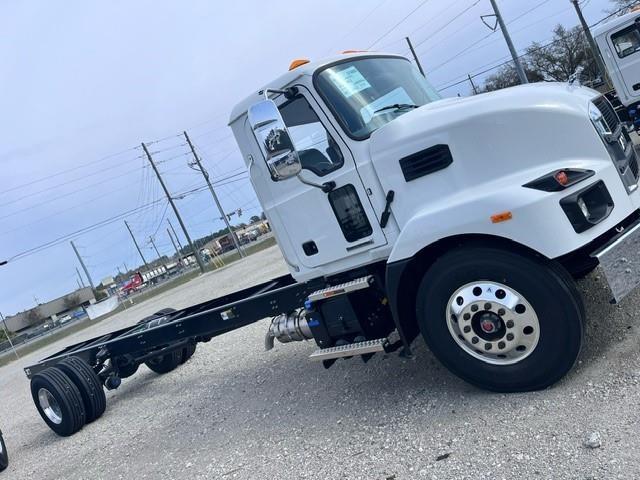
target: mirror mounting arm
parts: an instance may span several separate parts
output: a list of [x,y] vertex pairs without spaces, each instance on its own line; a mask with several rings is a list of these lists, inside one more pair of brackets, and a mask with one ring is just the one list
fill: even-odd
[[297,177],[301,183],[317,188],[321,189],[324,193],[328,193],[332,191],[336,188],[336,184],[335,181],[332,181],[326,182],[322,184],[317,184],[310,182],[306,180],[299,174],[298,173]]
[[284,94],[287,99],[290,99],[298,95],[299,91],[297,87],[293,86],[285,89],[279,89],[267,88],[258,92],[259,95],[264,95],[265,99],[269,100],[268,93]]

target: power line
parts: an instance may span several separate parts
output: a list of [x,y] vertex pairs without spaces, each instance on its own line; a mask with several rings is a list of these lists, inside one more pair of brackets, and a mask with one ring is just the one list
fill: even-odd
[[[435,88],[440,92],[461,84],[468,82],[467,74],[456,77],[461,79],[458,81],[453,81],[456,79],[452,79]],[[563,40],[562,38],[549,42],[533,49],[529,49],[517,57],[522,58],[528,55],[549,47]],[[512,60],[508,60],[480,71],[471,75],[473,78],[484,74],[508,64],[512,63]],[[623,7],[613,12],[594,23],[588,26],[592,28],[612,17],[615,16],[624,11],[630,7]],[[476,68],[481,69],[501,60],[497,60],[483,65]],[[545,20],[550,17],[546,17],[523,28],[527,28],[541,21]],[[569,7],[561,11],[570,10],[573,7]],[[640,1],[639,1],[631,6],[640,4]],[[509,57],[500,57],[504,59]]]
[[359,22],[343,35],[339,40],[333,42],[331,46],[325,52],[330,52],[334,47],[338,43],[342,42],[350,35],[360,27],[384,4],[389,0],[383,0],[378,3],[375,7],[371,9],[367,15],[362,18],[360,22]]
[[[25,257],[35,254],[64,242],[72,239],[123,219],[129,216],[140,212],[166,200],[166,198],[159,198],[148,203],[123,212],[69,233],[65,234],[54,239],[43,243],[20,252],[6,259],[7,262],[12,262]],[[248,177],[233,179],[235,175],[213,182],[213,185],[217,185],[221,186],[248,179]],[[209,187],[205,184],[199,188],[177,194],[177,196],[188,195],[197,191],[205,190]]]
[[7,189],[2,191],[0,191],[0,195],[2,195],[12,191],[18,190],[31,185],[42,182],[61,175],[105,161],[109,159],[140,148],[141,147],[136,146],[113,154],[111,154],[93,161],[78,165],[74,167],[64,170],[58,172],[54,174],[39,178]]
[[460,12],[450,19],[447,23],[425,38],[417,43],[414,48],[417,48],[424,43],[446,28],[459,18],[465,14],[472,8],[479,4],[481,0],[476,0],[473,4]]
[[375,40],[372,44],[367,47],[367,50],[369,50],[376,44],[394,30],[405,21],[414,13],[418,10],[430,0],[423,0],[419,5],[412,10],[404,17],[400,21],[395,24],[382,35]]

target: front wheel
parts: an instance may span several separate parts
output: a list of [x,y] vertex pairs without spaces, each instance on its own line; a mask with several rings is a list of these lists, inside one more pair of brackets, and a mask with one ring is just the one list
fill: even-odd
[[556,264],[534,257],[488,247],[472,247],[452,251],[440,257],[426,273],[419,287],[416,305],[421,332],[432,351],[444,365],[461,378],[479,387],[499,392],[527,391],[545,388],[562,378],[573,366],[581,349],[584,315],[581,300],[572,279]]

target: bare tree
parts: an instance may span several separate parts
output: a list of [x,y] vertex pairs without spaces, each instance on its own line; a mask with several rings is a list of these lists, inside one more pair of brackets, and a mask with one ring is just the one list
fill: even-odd
[[529,67],[543,76],[546,81],[567,81],[576,71],[579,66],[584,68],[583,75],[590,79],[595,79],[598,75],[597,67],[587,41],[580,27],[575,27],[568,30],[560,24],[553,30],[554,36],[552,42],[548,45],[544,46],[534,42],[527,50],[527,58]]
[[[563,82],[569,80],[579,67],[583,68],[581,79],[583,81],[594,80],[598,78],[597,66],[582,30],[578,27],[567,29],[559,24],[554,30],[553,40],[548,44],[544,45],[534,42],[527,49],[523,61],[524,67],[530,82],[551,81]],[[485,81],[484,91],[490,91],[517,85],[519,81],[514,68],[510,64],[503,67],[496,73],[488,77]]]
[[42,313],[39,307],[36,307],[30,310],[27,312],[26,317],[31,323],[39,322],[38,321],[43,319]]
[[64,297],[63,303],[64,307],[66,310],[70,310],[77,307],[81,302],[80,301],[80,296],[77,294],[73,293]]

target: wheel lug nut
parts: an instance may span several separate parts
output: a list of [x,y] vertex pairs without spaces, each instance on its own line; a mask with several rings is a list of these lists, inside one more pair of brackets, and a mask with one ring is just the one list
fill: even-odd
[[506,312],[505,313],[505,309],[501,308],[497,312],[499,316],[504,316]]
[[471,316],[469,313],[465,313],[463,316],[464,320],[468,320],[467,321],[471,318]]
[[478,306],[474,304],[474,305],[471,306],[471,311],[476,312],[478,310]]
[[485,347],[484,345],[485,350],[491,350],[492,346],[492,344],[490,343],[485,343]]
[[512,341],[514,339],[514,335],[512,333],[508,333],[506,337],[508,341]]
[[498,343],[498,348],[500,349],[504,349],[506,345],[505,342],[502,341]]
[[488,302],[484,304],[484,309],[486,310],[490,310],[492,306],[491,303]]
[[477,344],[479,341],[478,337],[473,337],[472,339],[472,343],[475,344]]
[[512,320],[510,320],[506,322],[507,329],[508,328],[513,328],[514,326],[514,321]]
[[467,325],[468,326],[465,326],[463,330],[465,334],[466,333],[469,333],[471,331],[471,327]]

